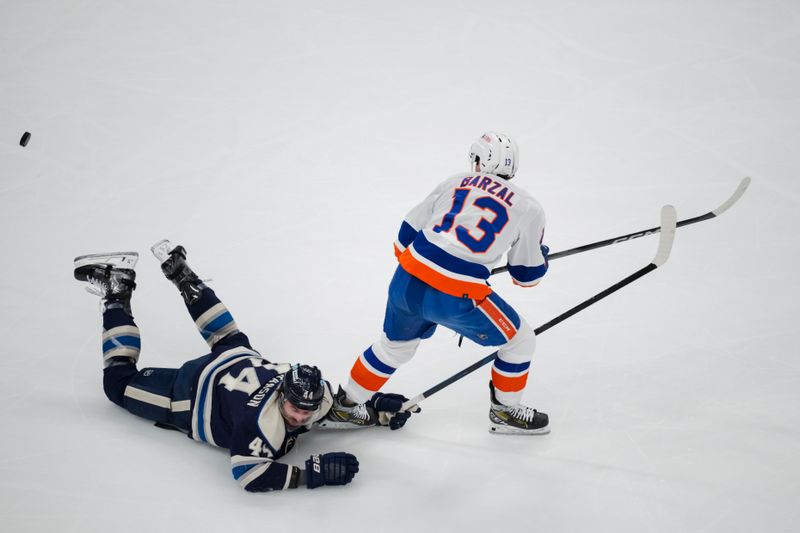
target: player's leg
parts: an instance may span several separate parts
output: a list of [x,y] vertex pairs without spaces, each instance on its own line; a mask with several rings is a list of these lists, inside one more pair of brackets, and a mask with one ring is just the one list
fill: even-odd
[[87,291],[101,297],[103,312],[103,328],[102,343],[104,374],[104,390],[110,401],[122,406],[125,387],[137,370],[136,366],[141,348],[139,330],[133,319],[131,308],[131,298],[136,285],[134,268],[138,259],[138,252],[117,252],[119,253],[93,254],[76,257],[74,261],[74,278],[87,283]]
[[377,413],[366,404],[384,385],[398,368],[409,361],[415,354],[421,340],[429,337],[435,332],[436,324],[420,317],[418,313],[422,303],[422,295],[425,289],[424,284],[398,267],[390,285],[384,320],[384,330],[377,341],[368,347],[358,356],[351,369],[348,381],[344,387],[340,386],[334,398],[334,404],[327,418],[327,427],[366,427],[377,423]]
[[162,271],[166,277],[176,285],[197,328],[200,333],[212,349],[219,349],[225,347],[244,346],[250,349],[250,343],[245,334],[241,332],[228,309],[218,298],[212,289],[205,285],[190,267],[186,261],[186,250],[180,245],[175,246],[167,240],[162,240],[152,246],[151,250],[160,263]]
[[[106,305],[103,315],[103,360],[104,364],[103,377],[103,385],[105,393],[109,400],[118,405],[124,407],[124,393],[129,381],[138,372],[137,365],[141,346],[139,330],[130,314],[120,307],[110,307]],[[131,305],[128,301],[128,310]]]
[[76,257],[74,274],[75,278],[88,284],[89,292],[100,296],[103,309],[103,328],[102,343],[104,372],[103,381],[104,391],[109,400],[135,414],[154,421],[177,426],[175,419],[177,413],[189,410],[189,401],[176,401],[172,396],[173,384],[178,370],[145,368],[139,371],[137,365],[141,348],[140,333],[132,315],[131,298],[136,285],[134,268],[139,256],[134,252],[111,253]]
[[456,304],[450,300],[451,296],[439,293],[440,304],[430,306],[428,317],[484,346],[499,346],[491,371],[490,394],[490,431],[508,433],[540,434],[549,432],[547,415],[520,404],[527,380],[536,342],[534,330],[516,312],[511,306],[495,293],[491,293],[486,299],[479,301],[459,299],[471,308],[462,313],[456,311]]

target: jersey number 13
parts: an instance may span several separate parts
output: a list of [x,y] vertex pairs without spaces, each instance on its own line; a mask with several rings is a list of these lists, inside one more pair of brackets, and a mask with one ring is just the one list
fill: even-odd
[[[469,206],[494,213],[494,218],[490,221],[482,216],[474,229],[482,231],[483,235],[479,238],[475,238],[468,227],[460,224],[454,228],[457,239],[474,253],[485,253],[496,240],[496,235],[502,231],[509,219],[507,209],[500,202],[489,196],[479,196]],[[436,232],[450,232],[454,225],[456,217],[462,212],[469,196],[473,189],[469,188],[455,188],[453,196],[453,202],[450,211],[445,214],[441,222],[432,229]]]

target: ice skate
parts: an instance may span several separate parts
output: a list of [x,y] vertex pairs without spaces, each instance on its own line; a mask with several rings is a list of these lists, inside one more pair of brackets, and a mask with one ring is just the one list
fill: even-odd
[[491,433],[537,435],[549,433],[549,420],[548,415],[521,404],[510,406],[503,405],[496,400],[494,385],[489,382],[491,403],[489,415],[490,423],[489,429]]
[[368,427],[377,425],[378,416],[374,409],[365,404],[354,404],[348,401],[346,394],[340,385],[334,398],[333,405],[326,416],[318,422],[318,427],[328,429],[355,429]]
[[180,245],[175,246],[168,239],[163,239],[152,246],[151,251],[156,258],[160,263],[163,274],[178,287],[185,302],[188,306],[194,303],[199,299],[201,291],[205,286],[199,278],[192,270],[186,261],[186,251],[184,247]]
[[88,283],[86,290],[100,297],[107,306],[112,303],[119,302],[129,313],[131,295],[136,286],[135,279],[136,275],[134,268],[138,260],[138,252],[115,252],[79,256],[74,259],[74,279]]

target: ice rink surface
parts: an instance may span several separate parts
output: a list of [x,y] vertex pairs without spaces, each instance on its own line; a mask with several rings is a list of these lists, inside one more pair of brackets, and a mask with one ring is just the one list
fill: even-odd
[[[2,357],[0,361],[0,529],[5,532],[347,531],[708,532],[798,531],[800,484],[800,369],[797,346],[800,106],[800,4],[792,1],[419,2],[140,2],[76,1],[0,2],[0,213]],[[78,254],[127,249],[141,252],[133,309],[143,337],[142,366],[175,366],[206,351],[173,286],[163,278],[147,248],[164,236],[187,246],[193,268],[210,282],[257,348],[268,360],[316,363],[334,384],[344,379],[356,355],[378,336],[387,286],[396,264],[390,248],[404,213],[447,176],[467,169],[467,150],[473,139],[489,128],[515,135],[522,153],[516,181],[540,200],[549,216],[545,242],[555,251],[657,225],[660,205],[673,203],[680,219],[703,214],[723,202],[745,175],[754,179],[743,199],[722,217],[679,230],[667,265],[540,336],[524,401],[550,414],[552,433],[542,437],[505,437],[488,434],[488,369],[482,369],[429,399],[404,430],[306,434],[286,460],[299,466],[312,452],[347,451],[358,455],[362,470],[350,486],[267,494],[246,494],[231,477],[228,454],[157,428],[109,403],[101,390],[99,302],[72,279],[72,258]],[[658,240],[649,237],[554,261],[541,286],[524,291],[501,275],[492,286],[535,327],[648,263]],[[482,357],[487,351],[441,329],[386,386],[412,396]],[[33,133],[27,148],[17,143],[24,130]]]

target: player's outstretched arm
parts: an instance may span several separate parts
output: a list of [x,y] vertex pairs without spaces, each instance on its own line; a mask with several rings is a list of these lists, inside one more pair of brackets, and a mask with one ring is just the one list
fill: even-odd
[[241,456],[232,456],[233,470],[234,477],[244,489],[250,492],[265,492],[298,488],[304,486],[311,489],[324,485],[343,485],[350,483],[359,469],[359,463],[354,455],[343,452],[334,452],[312,455],[305,463],[305,469],[282,463],[263,457]]

